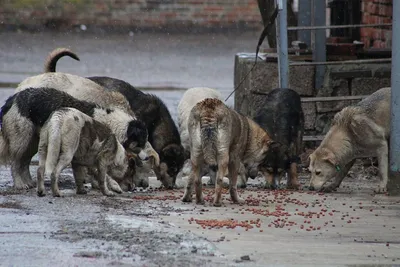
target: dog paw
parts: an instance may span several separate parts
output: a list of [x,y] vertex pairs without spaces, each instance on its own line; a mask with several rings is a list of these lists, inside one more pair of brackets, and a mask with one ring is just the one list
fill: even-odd
[[61,197],[61,196],[60,192],[53,192],[53,197]]
[[240,204],[238,205],[245,204],[245,200],[241,198],[236,198],[238,199],[234,199],[232,200],[234,204]]
[[87,194],[87,191],[83,188],[77,188],[76,194],[80,195],[84,195]]
[[108,196],[106,197],[111,197],[115,196],[115,193],[109,190],[105,190],[103,193],[103,195]]
[[221,207],[222,205],[222,203],[220,202],[214,202],[213,205],[215,207]]
[[182,198],[182,202],[184,202],[188,203],[192,202],[192,196],[187,194]]
[[41,191],[37,191],[37,195],[40,197],[44,197],[46,195],[45,192],[40,190]]
[[29,189],[29,186],[26,184],[22,182],[15,182],[14,187],[15,190],[24,190]]
[[109,182],[109,186],[111,189],[113,191],[120,194],[123,192],[121,188],[118,183],[114,180],[110,180]]
[[287,185],[287,189],[291,189],[298,190],[301,188],[301,184],[297,182],[298,183],[288,183]]
[[387,192],[387,190],[386,186],[381,185],[373,191],[377,194],[383,194]]
[[205,205],[205,202],[203,198],[202,197],[198,199],[196,199],[196,204],[199,205]]

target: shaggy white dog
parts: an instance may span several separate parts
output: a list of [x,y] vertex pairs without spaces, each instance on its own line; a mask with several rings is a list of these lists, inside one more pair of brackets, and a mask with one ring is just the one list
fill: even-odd
[[[61,108],[53,113],[41,129],[38,154],[39,154],[39,167],[37,171],[37,192],[39,196],[44,196],[44,174],[51,177],[51,184],[53,195],[59,197],[60,193],[58,186],[58,181],[61,171],[71,163],[77,188],[77,194],[85,194],[86,192],[83,185],[82,166],[97,168],[97,179],[99,183],[100,190],[104,195],[111,196],[115,194],[109,190],[107,185],[106,174],[109,173],[113,176],[122,177],[127,170],[128,164],[128,159],[124,148],[118,141],[116,137],[107,126],[95,120],[76,109],[72,108]],[[145,157],[144,152],[140,152],[139,156]],[[121,193],[121,189],[117,190]]]

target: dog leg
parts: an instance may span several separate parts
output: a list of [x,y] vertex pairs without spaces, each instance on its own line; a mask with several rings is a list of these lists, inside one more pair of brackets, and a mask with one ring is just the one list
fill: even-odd
[[[71,164],[72,168],[76,186],[76,194],[87,194],[87,192],[84,187],[85,177],[85,172],[86,174],[85,167],[80,165],[73,162]],[[95,186],[93,187],[95,179],[92,179],[92,188],[95,188]],[[95,172],[95,177],[97,177],[97,175],[98,171]]]
[[239,169],[240,165],[239,166],[240,163],[235,160],[236,161],[231,161],[228,165],[228,170],[230,178],[229,181],[229,191],[231,198],[232,202],[236,204],[240,204],[244,203],[244,200],[240,199],[237,192],[237,186]]
[[106,169],[102,163],[100,161],[98,164],[98,173],[96,177],[99,183],[99,186],[101,191],[103,195],[110,196],[114,196],[115,194],[111,191],[109,189],[107,183],[106,173]]
[[11,166],[11,172],[13,179],[14,184],[14,188],[18,190],[28,189],[29,185],[25,183],[23,177],[25,173],[26,176],[26,168],[27,168],[29,173],[29,163],[27,166],[27,162],[22,159],[16,159],[12,161]]
[[[199,165],[198,164],[194,164],[192,160],[191,161],[191,171],[189,175],[185,191],[184,196],[182,200],[184,202],[192,202],[192,199],[193,187],[196,186],[196,191],[197,189],[196,183],[198,179],[198,178],[196,177],[201,176],[201,169],[198,168]],[[197,159],[194,159],[194,161],[197,161]],[[196,201],[197,199],[197,195],[196,195]],[[197,194],[197,190],[196,192],[196,193]]]
[[378,151],[378,163],[380,178],[380,182],[379,187],[374,191],[377,193],[383,193],[387,192],[388,172],[388,146],[387,142],[384,142],[381,147]]
[[215,191],[214,201],[213,206],[218,207],[222,206],[221,200],[222,196],[223,180],[224,176],[227,172],[228,169],[229,155],[219,155],[220,160],[219,160],[218,164],[218,168],[216,176]]
[[40,197],[42,197],[46,195],[45,193],[44,178],[44,170],[45,172],[44,166],[39,166],[39,168],[37,170],[37,195]]
[[60,154],[59,160],[55,168],[51,174],[51,184],[52,192],[54,197],[59,197],[61,196],[58,185],[59,179],[59,177],[63,169],[64,169],[70,164],[72,160],[73,154],[70,153]]
[[264,187],[266,189],[275,189],[277,188],[275,182],[274,175],[271,173],[267,171],[263,171],[262,174],[264,176],[266,183]]
[[287,186],[288,189],[296,189],[296,190],[300,188],[300,184],[298,180],[297,165],[297,163],[293,162],[290,164],[290,168],[288,174],[289,174]]
[[202,189],[202,178],[201,171],[203,167],[203,162],[201,161],[199,161],[195,163],[197,164],[192,165],[192,170],[194,173],[194,183],[196,199],[196,204],[199,204],[204,205],[205,203],[203,198]]

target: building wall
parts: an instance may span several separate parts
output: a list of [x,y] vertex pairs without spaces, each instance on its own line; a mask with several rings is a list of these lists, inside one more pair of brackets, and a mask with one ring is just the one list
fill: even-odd
[[40,27],[45,25],[56,27],[68,27],[80,24],[102,26],[121,26],[130,28],[151,29],[175,28],[179,29],[199,27],[200,28],[260,28],[262,23],[256,0],[0,0],[0,26],[15,26]]
[[[362,22],[360,23],[367,24],[388,23],[392,23],[393,5],[392,6],[393,0],[362,0],[362,4],[361,8],[362,14]],[[392,32],[391,28],[386,29],[368,28],[360,28],[361,41],[365,43],[365,48],[371,47],[378,48],[391,48],[391,36]]]

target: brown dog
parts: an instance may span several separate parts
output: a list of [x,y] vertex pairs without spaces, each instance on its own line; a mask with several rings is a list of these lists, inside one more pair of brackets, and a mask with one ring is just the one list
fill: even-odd
[[234,203],[242,202],[237,193],[237,178],[241,161],[250,173],[258,171],[258,165],[263,161],[270,146],[273,142],[266,132],[252,120],[227,107],[221,100],[213,98],[207,98],[195,105],[191,111],[188,123],[190,149],[190,153],[192,168],[188,181],[183,199],[184,202],[191,202],[192,198],[193,185],[195,186],[196,202],[200,204],[204,202],[202,194],[202,187],[200,171],[205,163],[217,172],[216,177],[214,206],[221,206],[221,201],[223,177],[229,173],[230,182],[229,185],[229,190],[231,198]]
[[354,106],[347,107],[335,115],[331,128],[320,145],[310,156],[310,162],[309,169],[311,173],[310,189],[311,188],[321,191],[331,191],[338,187],[354,163],[357,158],[374,157],[378,157],[379,171],[381,180],[377,192],[386,192],[386,187],[388,179],[388,143],[390,136],[390,102],[391,90],[388,86],[377,91]]

